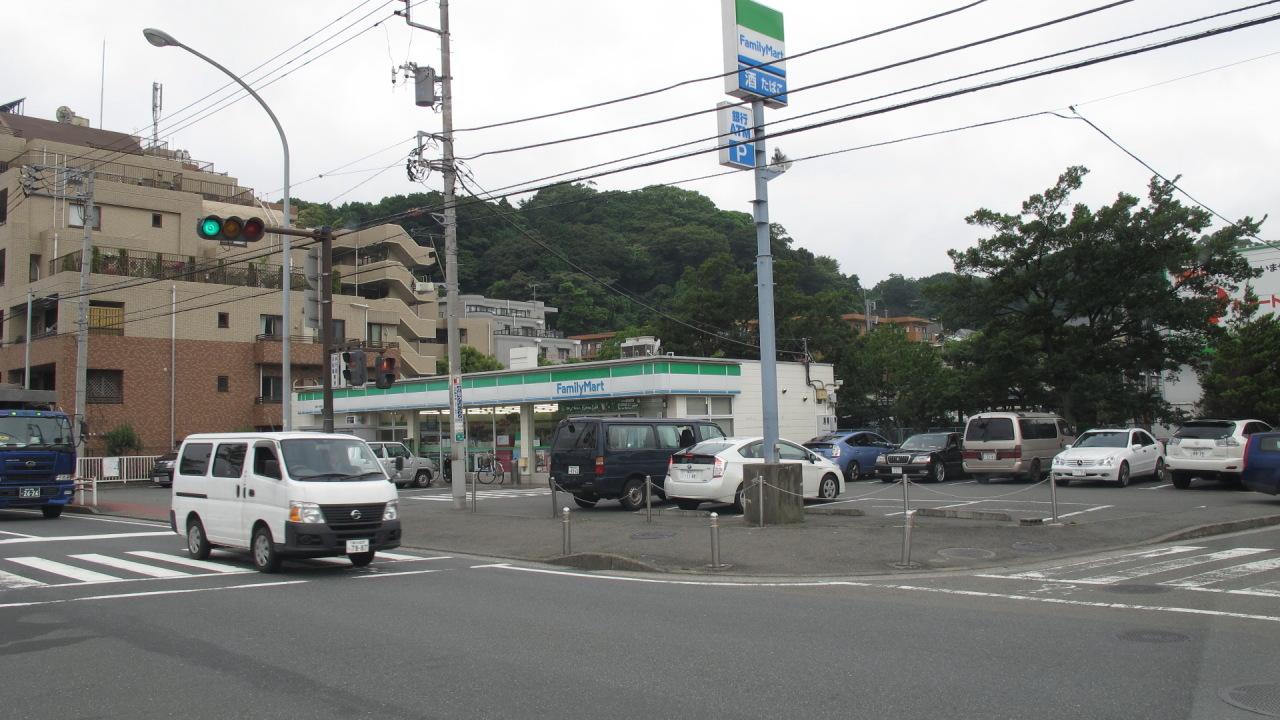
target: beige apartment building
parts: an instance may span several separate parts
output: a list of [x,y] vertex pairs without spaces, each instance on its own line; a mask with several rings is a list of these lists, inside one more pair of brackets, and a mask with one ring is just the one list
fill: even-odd
[[[270,225],[280,223],[280,206],[264,205],[236,179],[179,151],[145,146],[138,137],[89,127],[72,113],[59,111],[59,122],[0,111],[0,371],[7,382],[23,383],[28,348],[32,388],[56,390],[63,409],[75,407],[76,347],[81,250],[84,233],[83,171],[93,172],[88,376],[86,418],[90,428],[89,455],[102,450],[101,434],[128,422],[140,435],[146,453],[161,453],[192,432],[279,428],[281,424],[282,338],[289,336],[293,385],[318,385],[324,365],[317,332],[303,323],[305,249],[294,249],[290,318],[282,319],[280,238],[272,234],[246,247],[198,238],[196,220],[207,215],[261,217]],[[402,376],[434,375],[437,316],[435,289],[419,280],[436,261],[432,249],[421,247],[397,225],[381,225],[334,239],[334,335],[343,346],[366,346],[371,364],[379,351],[397,356]]]

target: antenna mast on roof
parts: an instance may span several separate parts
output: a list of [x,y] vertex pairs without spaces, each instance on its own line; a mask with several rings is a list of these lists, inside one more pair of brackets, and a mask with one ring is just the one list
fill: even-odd
[[153,121],[152,148],[159,147],[158,132],[158,127],[161,115],[162,101],[162,93],[163,85],[157,82],[153,82],[152,91],[152,111]]

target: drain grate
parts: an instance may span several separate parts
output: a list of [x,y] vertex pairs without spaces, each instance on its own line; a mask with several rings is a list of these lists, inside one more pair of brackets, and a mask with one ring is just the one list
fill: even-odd
[[1144,584],[1121,584],[1104,587],[1105,591],[1120,594],[1156,594],[1170,592],[1172,588],[1168,586]]
[[938,551],[938,554],[944,557],[955,559],[990,559],[996,557],[996,553],[988,550],[977,548],[944,548]]
[[1058,549],[1056,545],[1048,543],[1024,542],[1016,542],[1011,546],[1015,551],[1033,553],[1052,552]]
[[1236,686],[1225,688],[1220,691],[1220,697],[1226,702],[1236,707],[1262,715],[1272,717],[1280,717],[1280,684],[1271,683]]
[[1126,641],[1159,644],[1182,642],[1190,638],[1186,635],[1169,631],[1146,629],[1125,631],[1118,634],[1118,638]]
[[665,531],[644,531],[632,534],[630,537],[635,540],[652,540],[673,537],[676,533]]

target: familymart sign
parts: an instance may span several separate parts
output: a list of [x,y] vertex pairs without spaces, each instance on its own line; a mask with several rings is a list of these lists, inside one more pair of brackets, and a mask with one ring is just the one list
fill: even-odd
[[787,82],[785,64],[783,17],[782,13],[752,0],[722,0],[722,10],[724,42],[725,93],[746,100],[762,100],[767,107],[778,108],[787,106]]

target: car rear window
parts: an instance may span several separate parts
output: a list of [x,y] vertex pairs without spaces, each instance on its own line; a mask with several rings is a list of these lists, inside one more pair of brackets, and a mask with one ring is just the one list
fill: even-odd
[[1222,421],[1193,421],[1185,424],[1175,432],[1174,437],[1200,439],[1215,439],[1228,437],[1232,435],[1235,429],[1235,423]]
[[1011,418],[998,417],[996,418],[977,418],[970,420],[966,428],[965,441],[1008,441],[1014,439],[1014,426]]
[[825,435],[812,438],[803,445],[810,446],[817,444],[824,444],[829,445],[838,441],[842,437],[839,435]]
[[568,451],[575,447],[580,434],[589,427],[593,426],[583,423],[568,423],[559,426],[556,431],[552,446],[552,451]]
[[718,440],[710,440],[701,442],[686,450],[683,454],[706,455],[708,456],[717,454],[732,447],[734,443],[725,442]]

